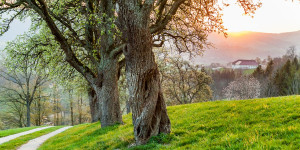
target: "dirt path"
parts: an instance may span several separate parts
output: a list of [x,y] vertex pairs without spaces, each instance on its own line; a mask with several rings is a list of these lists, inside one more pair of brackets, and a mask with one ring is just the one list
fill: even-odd
[[35,139],[31,140],[27,143],[23,145],[19,148],[17,149],[20,150],[35,150],[43,143],[48,139],[68,129],[72,127],[73,126],[67,126],[69,127],[64,127],[48,134],[42,136]]
[[25,135],[33,133],[37,131],[44,130],[44,129],[52,127],[53,126],[46,126],[48,127],[43,127],[34,129],[27,131],[15,134],[0,138],[0,144],[4,143],[19,137]]

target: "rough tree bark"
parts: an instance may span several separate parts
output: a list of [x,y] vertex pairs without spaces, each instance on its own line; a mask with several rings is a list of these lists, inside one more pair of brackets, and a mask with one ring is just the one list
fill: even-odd
[[[104,127],[116,124],[117,123],[122,123],[122,118],[120,108],[119,95],[118,86],[117,81],[118,83],[118,64],[117,60],[113,59],[101,59],[100,70],[101,74],[99,75],[98,76],[102,82],[94,87],[95,93],[96,91],[96,96],[97,98],[101,98],[99,105],[99,110],[101,110],[101,115],[100,119],[101,123],[101,127]],[[105,54],[102,54],[102,57],[106,57],[107,58],[109,56],[105,56]]]
[[158,67],[155,61],[154,54],[152,51],[152,36],[149,28],[150,8],[148,12],[145,4],[142,9],[137,6],[134,1],[119,1],[120,7],[120,28],[122,31],[123,38],[126,39],[127,45],[123,52],[125,56],[126,70],[126,75],[129,91],[129,100],[131,105],[135,139],[137,145],[145,144],[151,136],[154,136],[160,133],[170,133],[171,126],[162,92],[159,72]]
[[130,107],[131,109],[129,101],[127,99],[126,104],[126,112],[128,115],[131,111],[131,110]]
[[101,114],[99,108],[100,110],[99,101],[100,100],[98,100],[95,92],[92,87],[89,87],[88,92],[88,96],[90,108],[91,120],[92,123],[95,122],[99,121],[100,119]]
[[134,132],[136,143],[137,145],[144,144],[148,141],[151,136],[154,136],[160,133],[170,133],[170,121],[167,112],[166,107],[161,88],[161,83],[160,81],[158,68],[155,62],[153,53],[151,47],[151,43],[150,46],[140,41],[138,47],[135,39],[130,45],[131,41],[128,45],[128,50],[126,54],[127,58],[126,59],[126,73],[129,87],[130,101],[132,110],[132,114],[134,127]]

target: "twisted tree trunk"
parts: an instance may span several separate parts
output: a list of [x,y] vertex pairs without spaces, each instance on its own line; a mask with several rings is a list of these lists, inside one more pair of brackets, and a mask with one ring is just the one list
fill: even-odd
[[122,31],[123,38],[126,39],[127,45],[123,52],[125,56],[126,70],[126,76],[128,84],[129,96],[130,105],[131,103],[135,140],[137,145],[139,145],[147,143],[151,136],[154,136],[160,133],[170,133],[170,121],[167,112],[165,103],[162,92],[159,72],[158,67],[155,61],[154,54],[152,51],[153,45],[152,36],[149,27],[149,20],[150,12],[144,11],[135,5],[134,1],[127,2],[119,1],[120,7],[119,17],[120,25],[119,27]]
[[138,145],[144,144],[148,141],[151,136],[154,136],[160,133],[170,133],[170,121],[167,112],[166,107],[161,88],[161,83],[160,81],[158,68],[155,62],[153,53],[150,44],[150,46],[141,42],[137,47],[137,41],[132,42],[134,43],[128,45],[128,53],[126,53],[126,73],[129,87],[130,101],[132,110],[132,114],[134,127],[134,133],[137,146]]

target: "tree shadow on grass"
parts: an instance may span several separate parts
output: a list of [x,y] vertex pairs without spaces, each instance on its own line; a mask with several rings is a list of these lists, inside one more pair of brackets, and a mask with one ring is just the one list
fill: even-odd
[[[83,145],[79,145],[84,147],[81,148],[94,149],[107,149],[113,146],[108,143],[112,143],[108,141],[117,140],[119,139],[112,139],[115,137],[108,137],[110,136],[105,134],[109,134],[107,133],[112,132],[117,133],[116,129],[118,129],[121,125],[122,124],[117,124],[115,125],[103,128],[100,128],[96,130],[95,131],[85,135],[84,139],[81,140],[86,141]],[[95,143],[90,143],[93,145],[86,145],[84,144],[89,142],[91,141],[95,141]],[[109,138],[105,138],[107,139],[100,138],[101,136],[105,136]],[[120,142],[122,142],[121,140]]]
[[147,144],[143,145],[136,146],[128,148],[131,150],[143,150],[148,149],[146,150],[153,149],[159,149],[161,147],[165,147],[163,146],[169,144],[173,141],[176,140],[176,139],[174,134],[167,134],[161,133],[163,134],[160,134],[156,136],[151,137]]

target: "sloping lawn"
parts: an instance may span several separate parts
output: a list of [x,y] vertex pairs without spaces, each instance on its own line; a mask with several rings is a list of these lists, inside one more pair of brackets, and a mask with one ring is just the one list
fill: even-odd
[[32,127],[18,128],[14,129],[2,130],[0,130],[0,138],[11,135],[23,132],[37,128],[42,127],[40,126],[34,126]]
[[131,123],[131,116],[127,115],[123,117],[124,125],[118,125],[101,129],[99,123],[78,125],[50,139],[39,148],[42,150],[53,150],[58,149],[62,150],[113,149],[190,149],[283,149],[300,149],[300,96],[291,96],[287,97],[282,97],[261,99],[234,101],[218,101],[168,107],[168,111],[172,125],[172,133],[169,135],[162,135],[152,138],[148,144],[142,146],[127,148],[134,142],[133,127]]
[[12,150],[16,149],[22,145],[27,143],[29,141],[36,138],[49,133],[54,131],[60,128],[62,128],[62,126],[55,126],[57,127],[52,127],[42,130],[26,135],[19,137],[8,142],[4,143],[0,145],[0,150]]

